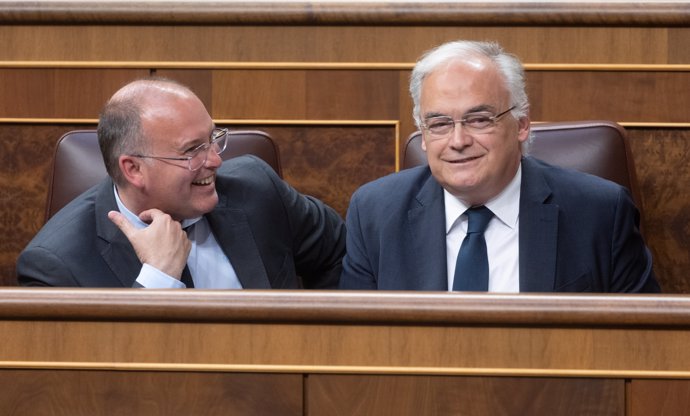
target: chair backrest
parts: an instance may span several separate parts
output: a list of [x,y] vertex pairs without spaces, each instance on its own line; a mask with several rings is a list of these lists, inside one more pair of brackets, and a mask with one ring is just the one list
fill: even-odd
[[[46,211],[46,220],[53,216],[58,210],[87,189],[103,180],[107,174],[98,143],[96,130],[75,130],[67,133],[60,138],[56,145],[49,188]],[[271,137],[266,133],[259,131],[231,131],[226,149],[220,156],[225,160],[242,155],[249,154],[255,155],[266,161],[282,178],[282,171],[278,149]]]
[[[533,141],[529,149],[529,154],[548,163],[596,175],[627,187],[631,192],[636,204],[640,208],[636,175],[625,129],[615,122],[605,121],[577,121],[572,122],[537,123],[532,124]],[[415,132],[408,139],[405,145],[402,165],[404,169],[427,163],[426,153],[421,149],[422,136],[420,132]]]

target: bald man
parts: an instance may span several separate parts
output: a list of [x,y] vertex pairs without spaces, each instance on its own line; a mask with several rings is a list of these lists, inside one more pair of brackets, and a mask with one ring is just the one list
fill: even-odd
[[338,285],[345,242],[345,231],[342,219],[335,211],[316,199],[299,193],[278,177],[272,168],[256,157],[244,156],[223,162],[220,155],[228,144],[228,129],[217,128],[200,99],[185,86],[167,79],[152,78],[132,82],[116,92],[106,104],[99,119],[98,140],[109,177],[68,204],[47,223],[19,256],[17,270],[18,284],[30,286],[57,286],[236,289],[245,288],[334,288]]

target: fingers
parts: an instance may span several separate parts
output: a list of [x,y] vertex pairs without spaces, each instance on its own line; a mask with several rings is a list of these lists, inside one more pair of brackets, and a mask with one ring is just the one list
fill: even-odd
[[153,208],[143,211],[139,214],[139,218],[144,222],[148,224],[152,223],[156,218],[160,218],[167,215],[162,211],[158,209]]
[[131,238],[136,229],[133,224],[131,224],[123,214],[118,211],[108,211],[108,217],[123,233],[128,239],[132,239]]
[[174,220],[167,214],[157,209],[150,209],[140,213],[139,218],[143,221],[149,223],[148,227],[139,229],[126,218],[122,213],[115,211],[109,211],[108,217],[123,233],[132,245],[137,256],[142,263],[146,263],[168,275],[179,279],[186,263],[191,247],[191,243],[187,235],[182,229],[180,223]]

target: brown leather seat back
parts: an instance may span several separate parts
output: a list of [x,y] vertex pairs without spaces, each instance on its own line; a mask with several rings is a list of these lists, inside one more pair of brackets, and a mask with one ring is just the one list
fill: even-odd
[[[61,137],[56,145],[47,203],[46,214],[46,220],[53,216],[57,211],[81,193],[105,178],[107,174],[98,143],[96,130],[76,130],[67,133]],[[237,156],[248,154],[256,155],[268,163],[282,178],[282,171],[278,149],[271,137],[266,133],[259,131],[231,131],[226,149],[221,155],[224,161]]]
[[[606,121],[578,121],[574,122],[535,123],[531,127],[534,137],[528,153],[533,156],[548,163],[596,175],[627,187],[631,192],[636,203],[640,208],[636,177],[632,158],[626,133],[623,127],[614,122]],[[403,155],[403,169],[427,163],[426,153],[421,149],[422,134],[416,131],[407,140]]]

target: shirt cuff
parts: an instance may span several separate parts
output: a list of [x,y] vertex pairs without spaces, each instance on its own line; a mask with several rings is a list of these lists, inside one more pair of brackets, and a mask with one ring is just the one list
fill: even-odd
[[179,280],[172,277],[150,265],[146,263],[144,263],[136,280],[138,284],[145,288],[158,289],[183,289],[187,286]]

